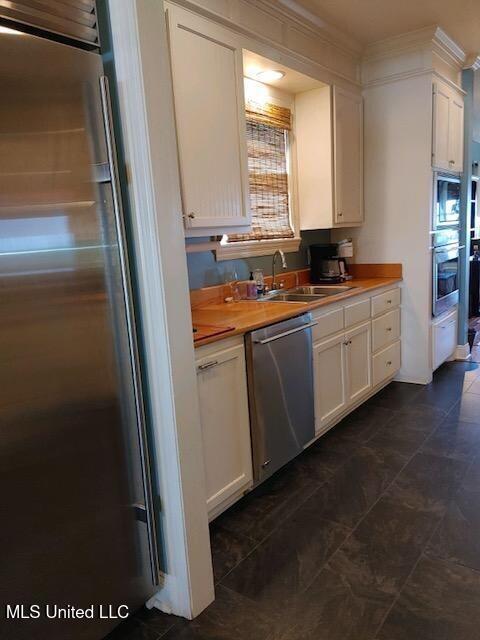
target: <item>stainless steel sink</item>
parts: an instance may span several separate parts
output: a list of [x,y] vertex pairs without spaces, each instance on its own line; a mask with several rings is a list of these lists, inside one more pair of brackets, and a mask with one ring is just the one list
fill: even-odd
[[325,294],[304,294],[289,292],[288,291],[284,293],[277,293],[268,297],[268,296],[263,299],[265,301],[293,302],[312,302],[317,300],[320,298],[325,297]]
[[345,292],[354,288],[354,286],[346,285],[310,285],[306,286],[300,286],[293,289],[288,290],[288,293],[306,295],[323,296],[334,295]]
[[261,301],[298,302],[313,302],[321,298],[339,294],[355,288],[354,286],[346,285],[310,285],[306,286],[301,286],[286,290],[277,290],[271,292],[259,299]]

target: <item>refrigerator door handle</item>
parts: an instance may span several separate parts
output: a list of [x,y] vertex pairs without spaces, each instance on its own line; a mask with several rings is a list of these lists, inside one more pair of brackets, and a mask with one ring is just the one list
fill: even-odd
[[[122,209],[116,151],[108,80],[107,76],[100,76],[100,90],[108,160],[112,190],[115,223],[118,239],[121,274],[127,312],[127,321],[129,348],[133,372],[136,416],[141,458],[142,478],[145,500],[145,519],[147,523],[152,578],[155,585],[160,584],[160,566],[157,534],[148,446],[143,402],[138,347],[135,329],[135,317],[132,296],[128,258]],[[100,181],[105,182],[105,172],[98,166]]]

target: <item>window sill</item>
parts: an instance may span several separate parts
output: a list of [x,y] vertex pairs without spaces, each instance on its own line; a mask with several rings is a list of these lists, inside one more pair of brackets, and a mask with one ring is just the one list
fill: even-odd
[[273,255],[279,248],[285,252],[294,252],[298,251],[301,242],[301,238],[288,238],[286,239],[260,240],[239,242],[228,244],[221,244],[215,251],[217,261],[252,257]]

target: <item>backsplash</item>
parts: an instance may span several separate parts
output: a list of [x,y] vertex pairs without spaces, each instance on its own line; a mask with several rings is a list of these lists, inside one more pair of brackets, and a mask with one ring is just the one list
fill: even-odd
[[[210,251],[187,254],[187,258],[189,282],[189,288],[194,289],[221,284],[225,282],[225,277],[230,273],[235,270],[240,280],[248,279],[250,272],[257,268],[263,269],[265,275],[271,275],[272,256],[258,256],[246,259],[229,260],[216,262],[214,254]],[[287,262],[288,270],[300,269],[308,265],[307,249],[310,244],[330,242],[330,230],[318,230],[301,233],[302,242],[299,251],[285,254]]]

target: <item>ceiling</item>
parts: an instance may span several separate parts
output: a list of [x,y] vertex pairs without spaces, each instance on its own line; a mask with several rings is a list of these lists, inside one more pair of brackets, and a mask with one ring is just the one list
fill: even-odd
[[397,35],[432,25],[440,26],[467,54],[480,54],[480,0],[297,0],[284,2],[284,4],[296,4],[310,12],[319,20],[324,21],[344,32],[363,45]]

